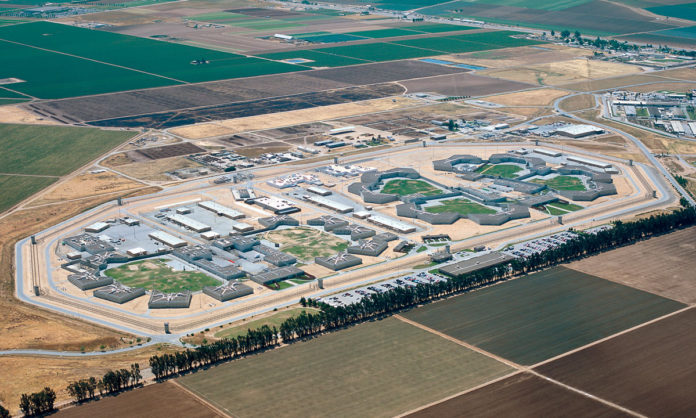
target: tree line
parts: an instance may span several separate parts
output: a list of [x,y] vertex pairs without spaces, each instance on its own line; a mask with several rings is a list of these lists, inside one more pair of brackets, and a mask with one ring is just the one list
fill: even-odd
[[134,387],[140,384],[142,377],[139,363],[135,363],[130,365],[130,369],[110,370],[105,373],[101,379],[92,377],[71,382],[66,388],[69,394],[79,403],[88,400],[94,399],[98,390],[99,396],[116,393],[128,388]]

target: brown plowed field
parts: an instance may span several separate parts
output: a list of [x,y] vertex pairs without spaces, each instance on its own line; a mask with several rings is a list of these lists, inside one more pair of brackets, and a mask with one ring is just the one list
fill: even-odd
[[407,88],[409,93],[422,92],[428,92],[451,96],[471,96],[473,97],[520,90],[535,87],[529,84],[495,78],[481,76],[465,73],[448,75],[412,80],[400,83]]
[[603,417],[624,417],[628,415],[616,409],[566,389],[529,373],[521,373],[491,384],[408,415],[411,418],[436,418],[466,416],[482,418],[517,417],[578,417],[582,416]]
[[171,382],[162,383],[150,385],[143,388],[124,393],[114,397],[107,397],[100,401],[62,410],[52,416],[59,418],[125,417],[169,418],[174,417],[201,418],[223,417],[201,401]]
[[693,392],[696,387],[696,308],[681,313],[646,326],[541,366],[536,369],[541,374],[648,416],[659,417],[696,417],[696,397]]
[[696,226],[666,235],[621,248],[579,261],[571,263],[568,267],[586,273],[653,293],[685,303],[696,303],[696,236]]

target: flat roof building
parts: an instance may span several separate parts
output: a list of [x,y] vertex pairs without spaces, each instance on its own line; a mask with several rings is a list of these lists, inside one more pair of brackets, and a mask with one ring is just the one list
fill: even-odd
[[600,134],[604,133],[604,130],[598,127],[591,125],[582,124],[578,125],[570,125],[558,128],[555,130],[556,134],[568,137],[575,138],[579,138],[591,135]]
[[207,286],[202,289],[203,293],[219,301],[223,302],[248,295],[253,294],[253,290],[251,287],[239,282],[234,281],[230,281],[219,286]]
[[336,271],[352,267],[358,265],[362,264],[362,259],[346,252],[341,252],[335,255],[327,257],[316,257],[315,262],[320,265],[330,269]]
[[94,233],[98,233],[103,231],[110,227],[111,226],[107,223],[103,222],[97,222],[85,227],[85,231],[88,232]]
[[355,207],[341,203],[335,201],[322,196],[306,195],[303,197],[308,201],[313,203],[319,206],[327,208],[343,214],[348,213],[354,210]]
[[167,215],[167,219],[176,224],[184,227],[198,233],[206,232],[211,230],[210,226],[184,215],[176,214]]
[[373,213],[367,219],[371,222],[377,225],[390,229],[394,230],[401,233],[410,233],[416,231],[416,227],[412,225],[396,220],[390,218],[382,215]]
[[198,206],[215,213],[219,216],[222,216],[231,219],[239,219],[245,217],[244,213],[227,207],[216,202],[212,201],[204,201],[198,203]]
[[192,297],[191,292],[187,290],[182,292],[174,293],[164,293],[160,291],[153,290],[148,304],[148,308],[153,309],[174,309],[189,308]]
[[137,298],[146,294],[145,288],[140,288],[128,287],[118,282],[114,282],[111,284],[93,292],[94,297],[106,300],[112,302],[122,304]]
[[439,268],[439,271],[444,274],[451,277],[458,278],[464,277],[465,275],[478,270],[510,262],[515,258],[513,256],[498,252],[492,252],[487,254],[450,264]]
[[263,285],[266,285],[285,280],[304,276],[306,272],[294,266],[285,266],[287,267],[276,268],[268,270],[267,271],[250,276],[250,279],[256,283]]
[[166,245],[171,247],[176,248],[182,247],[187,245],[187,242],[183,240],[165,232],[161,231],[155,231],[147,235],[154,240],[162,243]]

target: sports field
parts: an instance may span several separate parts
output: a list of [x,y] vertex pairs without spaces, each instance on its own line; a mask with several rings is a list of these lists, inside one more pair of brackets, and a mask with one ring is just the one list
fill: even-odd
[[58,177],[42,177],[24,176],[0,175],[0,212],[4,211],[58,180]]
[[429,206],[425,208],[426,211],[432,213],[455,212],[463,215],[472,214],[491,214],[496,213],[495,210],[489,208],[474,202],[461,198],[455,198],[457,199],[444,200],[440,201],[438,205],[433,206]]
[[487,164],[476,170],[476,171],[482,174],[501,177],[506,178],[510,178],[512,179],[517,177],[517,173],[523,170],[523,168],[516,165],[510,164]]
[[324,257],[332,255],[347,248],[348,242],[335,236],[310,227],[297,227],[295,228],[281,229],[268,232],[264,235],[264,239],[281,244],[280,250],[293,255],[304,260],[309,260],[315,257]]
[[122,143],[134,135],[132,132],[120,131],[107,131],[91,128],[58,127],[0,124],[0,172],[5,173],[30,174],[58,176],[66,175],[71,172]]
[[581,191],[587,190],[584,184],[579,178],[570,176],[559,175],[550,179],[545,180],[541,179],[533,179],[532,182],[540,184],[545,184],[550,188],[558,190]]
[[237,361],[224,364],[180,378],[178,382],[231,415],[238,417],[267,416],[312,416],[316,417],[359,416],[384,417],[398,414],[507,374],[511,369],[505,365],[445,339],[393,318],[389,318],[360,325]]
[[410,319],[523,365],[534,364],[628,328],[682,308],[683,304],[648,293],[611,282],[563,267],[559,267],[412,310],[403,315]]
[[443,191],[428,183],[422,180],[398,179],[394,179],[386,182],[381,191],[381,193],[392,194],[396,194],[402,196],[418,193],[420,193],[426,196],[434,196],[443,193]]
[[221,284],[221,282],[203,273],[195,271],[175,271],[165,263],[167,259],[150,259],[130,263],[104,271],[105,275],[129,287],[141,287],[151,290],[158,290],[167,293],[179,292],[189,290],[193,292],[201,290],[206,286],[216,286]]

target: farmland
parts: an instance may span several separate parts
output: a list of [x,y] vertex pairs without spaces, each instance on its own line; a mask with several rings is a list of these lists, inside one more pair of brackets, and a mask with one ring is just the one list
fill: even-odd
[[546,271],[412,310],[404,315],[410,319],[521,364],[533,364],[676,310],[684,306],[680,303],[562,267]]
[[[228,363],[178,379],[181,384],[233,416],[244,417],[258,415],[259,405],[264,404],[264,416],[392,416],[506,374],[511,370],[504,365],[468,349],[393,318],[383,320],[359,325],[305,342],[295,344],[238,361]],[[268,402],[269,393],[273,395],[273,402]]]
[[104,272],[106,276],[110,277],[124,285],[131,287],[142,287],[147,289],[156,290],[166,293],[173,293],[188,290],[193,292],[201,290],[205,286],[214,286],[221,285],[219,281],[203,273],[195,271],[177,271],[168,266],[165,259],[152,259],[129,263],[118,267],[109,269]]
[[456,199],[446,200],[440,201],[438,205],[433,206],[429,206],[425,208],[426,211],[432,213],[455,212],[463,215],[472,214],[491,214],[496,213],[495,210],[486,207],[477,203],[475,203],[465,199],[458,198]]
[[696,319],[696,310],[690,309],[598,344],[536,368],[539,373],[579,389],[629,408],[647,416],[675,417],[696,415],[696,402],[693,395],[693,389],[696,385],[696,337],[694,326]]
[[0,174],[0,213],[4,211],[58,180],[58,177],[40,177],[26,176],[4,175]]
[[402,196],[418,193],[428,196],[437,195],[442,193],[441,190],[424,181],[420,180],[394,179],[386,182],[381,191],[382,193],[391,194],[396,194]]
[[303,63],[301,65],[317,67],[333,67],[354,65],[367,63],[369,61],[346,57],[325,53],[315,50],[301,50],[297,51],[292,51],[258,55],[261,57],[278,61],[294,59],[300,59],[309,60],[312,61]]
[[522,168],[516,165],[508,164],[497,164],[493,165],[487,164],[482,167],[476,170],[478,172],[482,174],[507,178],[515,178],[517,173],[523,170]]
[[317,229],[306,227],[298,227],[296,228],[282,229],[269,232],[264,235],[265,239],[276,243],[281,244],[281,250],[304,260],[309,260],[315,257],[325,257],[346,249],[348,245],[348,242],[331,234],[325,233]]
[[560,190],[578,191],[582,191],[586,190],[586,188],[582,181],[576,177],[559,175],[546,180],[542,179],[533,179],[532,182],[540,184],[544,184],[553,189]]

